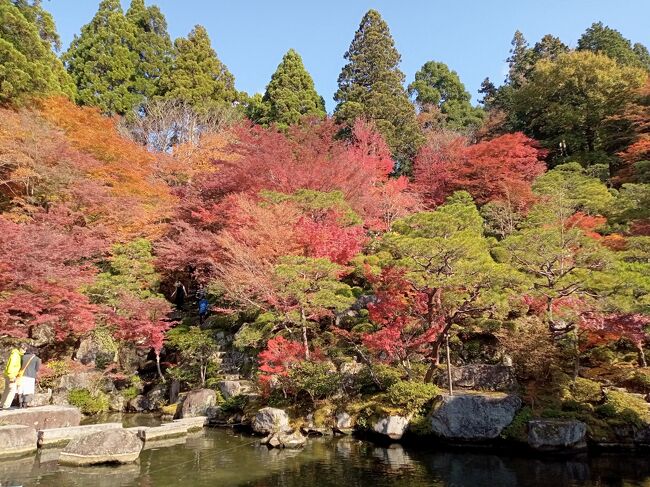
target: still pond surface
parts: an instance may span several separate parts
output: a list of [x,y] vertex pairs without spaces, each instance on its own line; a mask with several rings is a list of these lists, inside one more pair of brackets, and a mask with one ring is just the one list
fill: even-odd
[[446,452],[406,448],[397,445],[387,448],[349,437],[310,440],[305,449],[298,451],[269,450],[260,444],[258,439],[221,429],[210,429],[203,432],[143,451],[137,464],[118,467],[96,467],[76,468],[57,466],[55,450],[44,450],[35,458],[0,462],[0,486],[92,487],[204,487],[252,486],[256,487],[369,486],[375,487],[392,486],[488,487],[643,486],[650,487],[650,458],[646,455],[601,455],[590,458],[539,459],[496,454],[489,451],[473,452],[460,451]]

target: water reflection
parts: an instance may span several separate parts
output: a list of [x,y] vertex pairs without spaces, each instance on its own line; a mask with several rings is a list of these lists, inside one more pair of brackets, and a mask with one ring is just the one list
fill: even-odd
[[208,431],[149,445],[136,464],[120,467],[75,468],[59,466],[57,462],[58,450],[44,450],[34,457],[0,462],[0,486],[34,486],[51,487],[68,486],[129,487],[214,486],[295,487],[329,486],[416,487],[423,486],[446,487],[509,487],[514,486],[547,487],[566,487],[582,485],[596,487],[650,486],[650,466],[645,456],[610,456],[562,458],[529,458],[500,455],[492,452],[430,451],[393,445],[384,447],[350,437],[312,439],[304,450],[270,450],[260,445],[257,439],[223,430]]

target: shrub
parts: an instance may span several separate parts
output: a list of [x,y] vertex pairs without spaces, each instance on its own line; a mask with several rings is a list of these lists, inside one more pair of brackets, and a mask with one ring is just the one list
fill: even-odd
[[571,393],[576,402],[591,402],[596,403],[602,401],[602,394],[601,385],[597,382],[587,379],[577,377],[571,389]]
[[376,384],[371,375],[370,370],[366,367],[360,372],[356,374],[354,383],[352,389],[363,394],[367,394],[386,390],[392,385],[401,380],[403,373],[399,369],[383,364],[375,364],[372,370],[375,376],[381,385],[381,388]]
[[436,385],[419,382],[409,381],[401,381],[401,380],[392,384],[387,390],[386,397],[389,403],[394,406],[400,407],[411,413],[416,412],[437,395],[440,393]]
[[528,432],[528,423],[533,417],[532,409],[528,406],[525,406],[516,414],[512,422],[502,432],[502,437],[513,440],[522,441],[526,441]]
[[237,395],[229,398],[223,401],[220,405],[220,409],[225,413],[231,414],[243,412],[244,409],[248,401],[248,397],[244,395]]
[[109,411],[109,397],[104,393],[100,391],[92,392],[86,389],[73,389],[68,394],[68,402],[72,405],[77,407],[85,414],[97,414]]
[[332,370],[332,364],[325,362],[313,362],[305,361],[293,365],[288,373],[289,388],[297,392],[305,391],[313,401],[330,397],[338,391],[341,385],[341,375]]

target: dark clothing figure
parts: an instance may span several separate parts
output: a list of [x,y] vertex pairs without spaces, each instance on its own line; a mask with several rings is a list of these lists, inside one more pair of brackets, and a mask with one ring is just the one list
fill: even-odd
[[198,303],[199,309],[199,313],[200,323],[201,327],[204,323],[205,319],[207,316],[209,309],[209,303],[206,297],[202,297],[204,298],[200,298]]
[[175,289],[172,295],[172,299],[174,299],[175,304],[178,310],[182,310],[184,306],[185,300],[187,293],[185,286],[178,280],[175,285]]
[[32,401],[35,393],[36,380],[41,364],[41,359],[33,353],[26,353],[22,356],[20,376],[18,382],[19,407],[24,408],[28,407]]

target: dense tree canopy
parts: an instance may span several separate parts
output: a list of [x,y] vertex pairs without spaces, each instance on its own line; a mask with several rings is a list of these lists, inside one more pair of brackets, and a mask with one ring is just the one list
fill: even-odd
[[[620,430],[638,432],[650,425],[645,402],[625,391],[648,394],[647,346],[650,321],[650,98],[646,48],[597,23],[582,36],[575,51],[549,33],[530,46],[519,30],[514,37],[504,84],[482,83],[483,109],[476,109],[457,74],[442,63],[427,61],[406,90],[394,42],[380,14],[372,9],[364,17],[346,55],[338,86],[335,117],[329,117],[298,52],[288,50],[262,96],[237,93],[232,75],[217,56],[203,26],[171,45],[164,16],[156,6],[133,0],[125,15],[118,0],[103,0],[95,17],[73,42],[63,59],[78,88],[77,105],[70,99],[76,90],[54,54],[59,42],[52,18],[37,0],[0,0],[0,346],[24,339],[39,347],[50,383],[71,369],[92,368],[111,381],[111,405],[129,397],[130,408],[161,395],[167,377],[183,388],[213,388],[237,373],[245,377],[241,394],[221,403],[221,413],[266,402],[313,413],[313,419],[334,426],[334,413],[351,407],[361,426],[379,414],[404,415],[419,429],[442,380],[440,361],[450,366],[512,364],[525,405],[506,436],[536,417],[563,417],[585,422],[597,441],[618,442]],[[641,403],[638,414],[614,405],[610,393]]]

